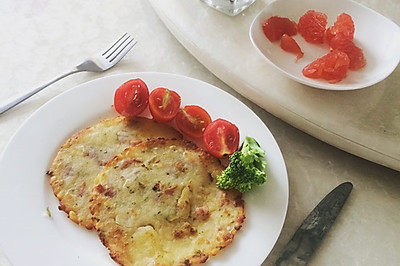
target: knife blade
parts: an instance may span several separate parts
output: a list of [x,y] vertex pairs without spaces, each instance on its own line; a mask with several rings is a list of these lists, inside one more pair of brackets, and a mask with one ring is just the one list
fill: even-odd
[[312,211],[307,217],[284,248],[279,258],[274,264],[278,266],[289,265],[306,265],[314,252],[321,242],[325,235],[331,227],[347,199],[353,187],[352,182],[345,182],[339,185],[324,197],[321,201]]

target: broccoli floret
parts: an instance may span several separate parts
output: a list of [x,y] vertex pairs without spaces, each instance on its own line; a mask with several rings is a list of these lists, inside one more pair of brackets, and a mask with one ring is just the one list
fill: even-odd
[[250,190],[255,186],[263,184],[266,180],[266,163],[264,159],[265,151],[260,146],[254,138],[246,136],[241,149],[233,153],[229,158],[230,162],[226,169],[217,177],[217,186],[222,189],[236,189],[242,192],[246,192]]

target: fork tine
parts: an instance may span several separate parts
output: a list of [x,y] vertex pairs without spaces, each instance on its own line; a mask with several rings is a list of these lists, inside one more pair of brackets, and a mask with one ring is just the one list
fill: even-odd
[[116,60],[116,62],[117,62],[129,52],[136,43],[137,43],[133,37],[132,37],[127,33],[125,33],[109,48],[101,55],[103,56],[111,63]]
[[107,52],[108,53],[111,52],[111,53],[116,49],[121,46],[121,45],[125,40],[126,38],[130,38],[129,37],[128,33],[124,33],[121,37],[106,50],[102,55],[103,56],[105,56],[108,58],[110,55],[106,56]]
[[117,61],[117,62],[121,59],[136,45],[137,41],[135,39],[131,38],[130,38],[129,42],[128,42],[115,54],[113,58],[111,58],[110,62]]

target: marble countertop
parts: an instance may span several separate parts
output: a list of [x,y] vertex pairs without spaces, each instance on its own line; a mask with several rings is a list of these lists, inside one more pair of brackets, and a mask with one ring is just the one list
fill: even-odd
[[[93,52],[103,49],[106,44],[126,31],[131,32],[138,40],[138,44],[118,66],[105,73],[82,73],[71,76],[53,85],[0,117],[0,154],[4,151],[8,142],[21,124],[38,108],[65,90],[92,79],[115,74],[138,71],[153,71],[174,73],[199,79],[214,85],[235,96],[255,112],[266,124],[276,139],[284,157],[289,177],[289,204],[286,220],[277,243],[262,265],[272,265],[287,242],[306,216],[323,197],[338,184],[345,181],[352,181],[354,188],[350,197],[337,220],[312,259],[309,265],[396,265],[400,260],[400,243],[398,239],[400,232],[400,172],[379,165],[345,152],[303,132],[277,118],[242,96],[215,76],[184,48],[168,30],[148,2],[139,0],[104,2],[89,0],[84,2],[73,0],[69,1],[29,0],[23,1],[5,0],[0,2],[2,13],[0,17],[0,56],[1,77],[0,82],[0,104],[4,104],[18,95],[37,87],[70,69]],[[5,258],[0,256],[0,265],[5,263]],[[33,245],[39,240],[31,240]]]

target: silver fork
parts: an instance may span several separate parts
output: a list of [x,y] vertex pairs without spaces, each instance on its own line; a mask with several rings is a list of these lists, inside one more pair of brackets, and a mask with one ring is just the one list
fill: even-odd
[[119,62],[133,47],[137,42],[136,40],[127,33],[124,33],[119,39],[103,52],[95,55],[87,59],[83,62],[75,67],[70,71],[41,86],[22,96],[0,108],[0,115],[4,113],[42,90],[52,84],[72,74],[85,71],[94,72],[102,72],[107,70],[111,68]]

